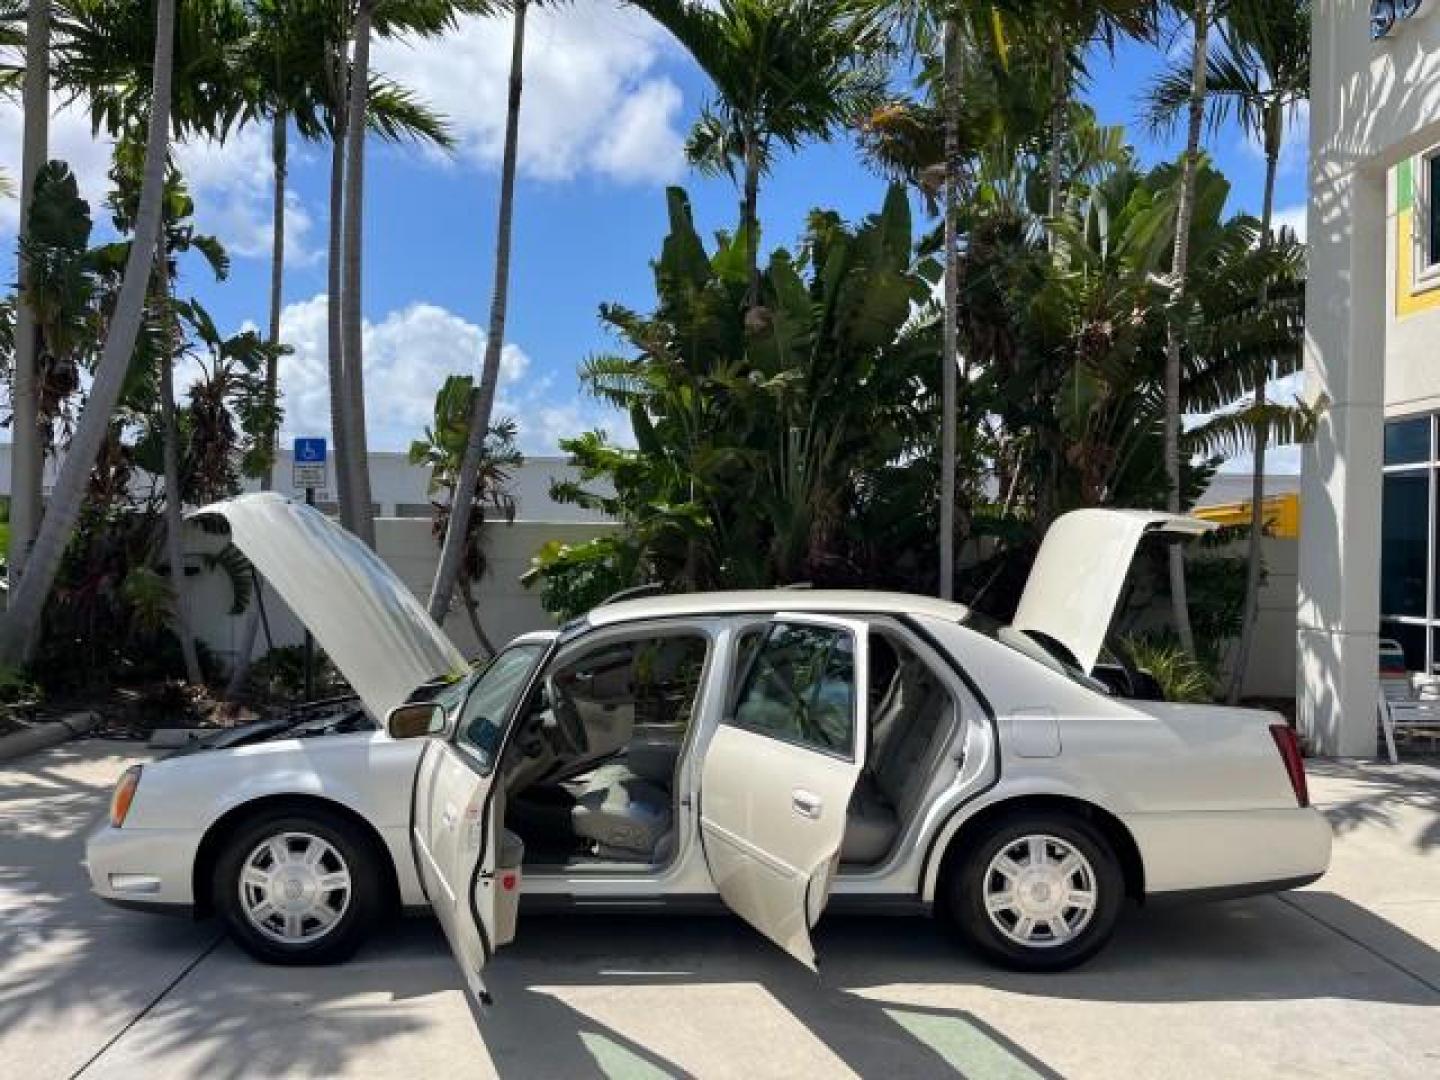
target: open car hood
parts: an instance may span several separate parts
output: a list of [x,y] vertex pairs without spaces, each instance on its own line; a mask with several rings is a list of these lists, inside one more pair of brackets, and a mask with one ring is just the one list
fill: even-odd
[[465,659],[404,583],[371,549],[313,508],[275,493],[256,493],[213,504],[187,515],[191,519],[222,519],[234,544],[304,623],[376,719],[382,723],[391,709],[406,700],[421,683],[467,671]]
[[1215,529],[1215,524],[1195,518],[1151,511],[1090,509],[1072,512],[1057,519],[1046,533],[1012,624],[1017,629],[1046,636],[1065,647],[1082,670],[1090,673],[1099,658],[1138,545],[1146,536],[1194,537]]

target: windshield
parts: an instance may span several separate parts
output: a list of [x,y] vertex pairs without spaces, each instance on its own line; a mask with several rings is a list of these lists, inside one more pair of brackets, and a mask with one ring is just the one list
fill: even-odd
[[513,646],[499,654],[484,668],[463,683],[464,693],[456,734],[457,743],[466,748],[477,758],[482,775],[489,775],[502,740],[507,719],[533,668],[548,647],[544,642],[533,642]]
[[1082,670],[1057,646],[1053,646],[1042,637],[1013,627],[972,609],[965,621],[966,626],[985,635],[1091,690],[1109,696],[1110,692],[1105,684]]

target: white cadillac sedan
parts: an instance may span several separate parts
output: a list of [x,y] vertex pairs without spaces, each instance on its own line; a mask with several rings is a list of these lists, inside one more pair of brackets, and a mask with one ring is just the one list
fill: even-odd
[[359,696],[229,732],[125,773],[86,853],[98,895],[123,905],[218,914],[240,945],[267,962],[320,963],[347,957],[386,909],[429,905],[440,919],[473,994],[484,997],[479,970],[514,934],[519,903],[609,910],[729,908],[805,965],[816,961],[809,932],[826,908],[943,913],[986,958],[1021,970],[1063,970],[1092,956],[1109,938],[1126,903],[1279,891],[1316,880],[1329,865],[1331,830],[1309,803],[1298,741],[1280,717],[1253,711],[1146,701],[1137,672],[1096,666],[1130,561],[1144,536],[1203,532],[1204,522],[1151,512],[1083,511],[1059,519],[1046,538],[1013,625],[1000,627],[963,607],[918,596],[860,592],[770,591],[637,598],[605,605],[554,633],[523,635],[475,673],[405,587],[368,548],[313,510],[275,494],[254,494],[206,508],[326,649]]

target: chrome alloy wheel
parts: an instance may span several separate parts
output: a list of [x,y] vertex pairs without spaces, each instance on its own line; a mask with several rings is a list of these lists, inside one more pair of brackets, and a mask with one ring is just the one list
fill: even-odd
[[240,905],[249,923],[268,939],[287,945],[307,944],[322,938],[336,926],[349,907],[352,891],[351,872],[336,847],[318,836],[302,832],[284,832],[261,841],[244,860],[239,878]]
[[1095,873],[1088,859],[1070,842],[1050,835],[1028,835],[1016,839],[998,851],[987,866],[983,881],[984,907],[991,922],[1007,939],[1029,948],[1053,948],[1074,940],[1092,921],[1100,898]]

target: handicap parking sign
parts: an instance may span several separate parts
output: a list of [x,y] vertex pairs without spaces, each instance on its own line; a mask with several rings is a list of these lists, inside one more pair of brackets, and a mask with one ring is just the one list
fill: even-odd
[[327,457],[327,446],[326,439],[322,437],[296,437],[294,441],[294,459],[296,463],[313,464],[324,464]]
[[327,445],[324,437],[296,437],[293,444],[293,486],[298,489],[325,487],[327,480],[326,460],[327,456]]

